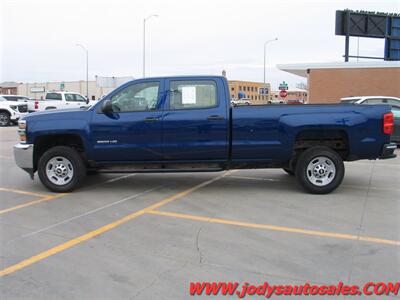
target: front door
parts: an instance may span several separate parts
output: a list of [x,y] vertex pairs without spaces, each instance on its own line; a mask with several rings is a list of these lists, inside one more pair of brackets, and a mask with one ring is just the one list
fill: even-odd
[[159,107],[159,103],[162,87],[162,81],[156,80],[142,80],[140,81],[135,81],[120,88],[107,97],[112,102],[113,112],[109,114],[105,114],[99,111],[95,112],[91,124],[93,155],[93,159],[97,161],[122,162],[132,162],[155,161],[163,159],[162,150],[162,112]]

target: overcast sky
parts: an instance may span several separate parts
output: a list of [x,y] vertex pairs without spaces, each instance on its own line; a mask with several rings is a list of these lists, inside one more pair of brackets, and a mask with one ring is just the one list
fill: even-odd
[[[83,50],[77,47],[77,43],[83,44],[89,51],[90,68],[89,73],[91,80],[96,76],[142,76],[142,52],[143,18],[151,14],[158,14],[159,18],[153,18],[147,21],[147,76],[186,74],[220,74],[224,68],[229,79],[263,81],[263,41],[278,37],[278,41],[267,45],[267,81],[272,82],[274,90],[278,82],[285,80],[292,85],[305,79],[278,70],[274,65],[286,63],[321,62],[343,61],[344,37],[335,35],[335,10],[342,9],[364,10],[386,12],[400,12],[400,0],[360,1],[326,1],[208,0],[98,0],[94,1],[72,0],[0,0],[1,29],[0,34],[0,81],[31,82],[85,80],[85,56]],[[384,41],[380,39],[360,39],[360,55],[383,56]],[[357,39],[351,38],[351,54],[356,54]]]

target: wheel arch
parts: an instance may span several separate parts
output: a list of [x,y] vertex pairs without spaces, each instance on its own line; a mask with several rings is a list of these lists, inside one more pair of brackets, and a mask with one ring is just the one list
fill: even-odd
[[33,162],[33,166],[35,171],[37,170],[38,162],[41,156],[49,149],[56,146],[68,146],[73,148],[77,150],[85,162],[87,161],[86,156],[86,151],[84,141],[82,137],[78,134],[60,134],[54,135],[51,134],[47,135],[42,135],[35,138],[34,145]]

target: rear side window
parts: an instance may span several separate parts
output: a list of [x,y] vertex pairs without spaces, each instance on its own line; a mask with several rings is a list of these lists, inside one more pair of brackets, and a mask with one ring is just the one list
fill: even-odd
[[51,100],[62,100],[62,95],[59,93],[47,93],[46,95],[46,99]]
[[169,108],[173,110],[184,109],[194,109],[211,108],[217,106],[217,92],[216,83],[213,81],[200,80],[196,81],[192,81],[171,81],[170,85],[169,102]]

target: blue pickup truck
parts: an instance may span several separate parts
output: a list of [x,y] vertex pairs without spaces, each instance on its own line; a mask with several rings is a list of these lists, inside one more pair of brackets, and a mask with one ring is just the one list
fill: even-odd
[[205,172],[235,169],[264,168],[281,168],[291,175],[295,175],[298,181],[308,192],[320,194],[329,193],[339,186],[344,176],[344,161],[363,159],[382,159],[395,157],[395,144],[390,143],[390,136],[393,130],[393,116],[388,105],[363,106],[359,105],[304,105],[300,106],[274,105],[231,107],[228,83],[223,76],[185,76],[138,79],[127,83],[114,90],[94,106],[80,109],[39,112],[25,117],[19,123],[20,143],[14,146],[16,164],[32,176],[37,171],[42,183],[51,191],[66,192],[78,187],[88,173],[99,172]]

